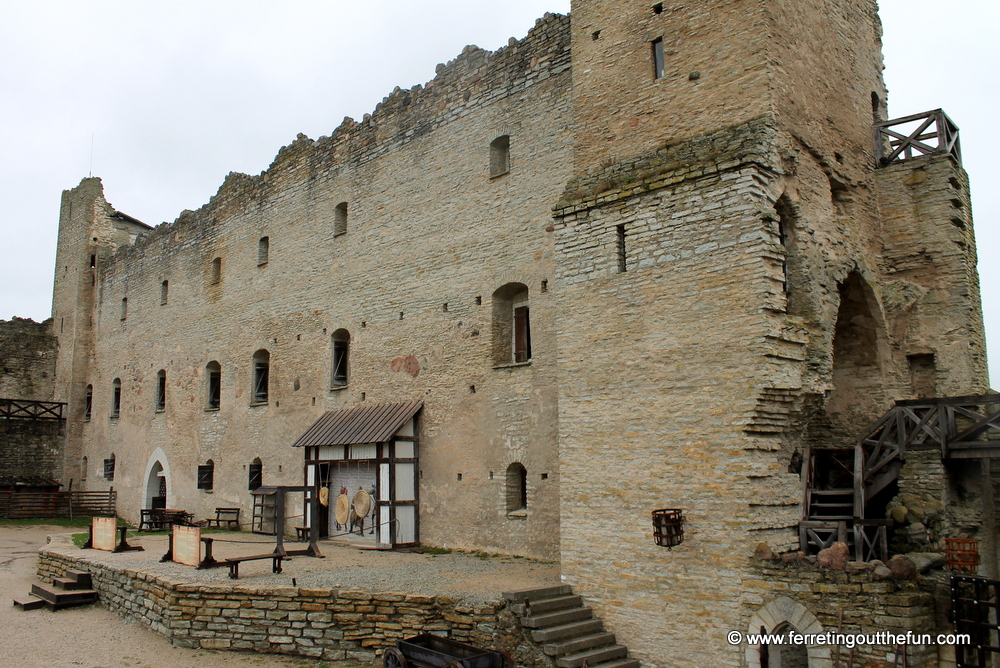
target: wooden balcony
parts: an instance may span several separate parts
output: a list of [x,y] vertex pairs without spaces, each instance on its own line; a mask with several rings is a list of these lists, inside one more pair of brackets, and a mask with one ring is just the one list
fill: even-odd
[[961,166],[961,153],[958,128],[941,109],[874,124],[873,128],[877,167],[884,167],[894,163],[910,160],[927,155],[951,154]]

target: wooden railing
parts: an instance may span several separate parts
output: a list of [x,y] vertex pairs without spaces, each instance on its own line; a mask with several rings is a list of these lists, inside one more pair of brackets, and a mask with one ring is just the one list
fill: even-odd
[[84,516],[115,516],[117,491],[111,490],[104,492],[70,492],[0,491],[0,517],[8,519],[71,517]]
[[960,459],[1000,457],[1000,394],[900,401],[876,422],[872,429],[857,442],[855,461],[855,517],[864,518],[864,504],[895,479],[907,450],[939,450],[943,459]]
[[59,402],[50,402],[14,399],[0,399],[0,419],[63,420],[63,407],[67,404]]
[[[879,167],[925,155],[942,154],[951,154],[961,165],[961,153],[958,128],[941,109],[878,123],[873,126],[877,166]],[[906,124],[914,124],[912,131],[893,129]]]

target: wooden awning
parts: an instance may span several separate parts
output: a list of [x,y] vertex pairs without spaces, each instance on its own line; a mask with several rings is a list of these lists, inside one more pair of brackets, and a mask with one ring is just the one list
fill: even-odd
[[301,436],[293,443],[293,447],[350,445],[385,442],[391,439],[399,429],[423,407],[423,401],[401,403],[364,405],[341,410],[326,412]]

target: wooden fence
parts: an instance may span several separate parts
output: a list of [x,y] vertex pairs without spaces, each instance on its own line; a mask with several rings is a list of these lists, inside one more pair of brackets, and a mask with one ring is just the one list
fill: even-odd
[[0,517],[8,519],[39,518],[70,518],[80,516],[115,516],[117,491],[111,490],[106,492],[84,492],[80,491],[52,492],[30,492],[26,491],[16,492],[4,491],[0,492]]

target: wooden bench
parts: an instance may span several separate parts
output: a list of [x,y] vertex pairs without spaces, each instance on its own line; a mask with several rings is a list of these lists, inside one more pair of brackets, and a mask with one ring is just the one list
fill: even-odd
[[219,507],[215,509],[216,515],[214,519],[206,519],[207,526],[222,529],[225,522],[227,528],[231,530],[240,530],[239,522],[240,508],[223,508]]
[[298,542],[305,542],[309,540],[310,527],[302,527],[296,526],[295,529]]
[[272,573],[282,573],[281,561],[287,558],[285,555],[276,553],[267,554],[230,558],[225,559],[229,567],[229,577],[232,579],[238,579],[239,575],[238,569],[241,562],[247,561],[267,559],[272,559]]

